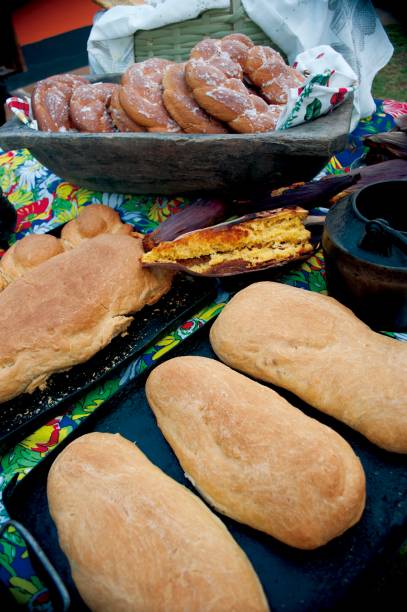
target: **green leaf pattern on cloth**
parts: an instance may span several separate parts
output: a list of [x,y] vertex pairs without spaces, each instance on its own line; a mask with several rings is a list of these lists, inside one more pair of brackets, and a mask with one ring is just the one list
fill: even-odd
[[321,107],[322,105],[319,99],[315,98],[311,103],[306,106],[305,119],[305,121],[310,121],[316,118],[320,115],[321,111]]

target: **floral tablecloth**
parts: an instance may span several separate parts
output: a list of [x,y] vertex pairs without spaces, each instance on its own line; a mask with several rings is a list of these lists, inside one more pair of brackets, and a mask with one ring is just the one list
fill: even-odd
[[[93,203],[102,203],[116,209],[124,221],[130,223],[140,232],[149,232],[170,215],[188,205],[188,200],[182,197],[177,198],[140,196],[102,193],[81,188],[63,181],[46,169],[26,150],[4,152],[0,151],[0,186],[7,197],[17,210],[17,226],[14,241],[29,232],[40,233],[46,232],[75,217],[80,207]],[[56,417],[22,441],[0,458],[0,492],[17,473],[21,479],[77,427],[91,413],[125,384],[217,315],[229,299],[229,293],[220,289],[215,300],[173,331],[152,344],[147,350],[119,373],[79,399],[63,414]],[[33,571],[23,537],[10,526],[0,540],[0,578],[19,603],[25,604],[32,610],[51,610],[49,593]],[[332,157],[324,172],[329,174],[346,172],[361,164],[365,150],[361,142],[361,136],[388,130],[394,126],[394,117],[407,113],[407,104],[386,100],[376,101],[377,107],[375,114],[361,121],[351,136],[348,148]],[[326,292],[323,254],[319,252],[281,278],[282,282],[320,292]],[[9,518],[0,500],[0,524]],[[407,341],[407,335],[398,334],[399,339]]]

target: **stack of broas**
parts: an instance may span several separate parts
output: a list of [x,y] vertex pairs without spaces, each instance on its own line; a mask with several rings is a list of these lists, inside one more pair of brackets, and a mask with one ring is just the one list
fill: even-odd
[[274,129],[287,101],[289,89],[302,86],[305,79],[300,72],[286,64],[280,54],[271,47],[254,45],[250,38],[242,34],[231,34],[219,40],[205,38],[192,49],[189,61],[179,64],[164,59],[154,58],[130,66],[123,76],[120,85],[109,83],[90,84],[80,77],[69,75],[56,75],[39,83],[33,94],[33,109],[40,129],[48,131],[76,130],[82,132],[148,132],[224,133],[231,132],[246,133],[266,132]]

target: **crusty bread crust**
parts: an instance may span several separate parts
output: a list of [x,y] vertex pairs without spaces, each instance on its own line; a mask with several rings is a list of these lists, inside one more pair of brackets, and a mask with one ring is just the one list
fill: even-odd
[[268,608],[260,583],[246,556],[220,521],[198,497],[163,473],[133,444],[119,435],[92,433],[75,440],[57,458],[49,473],[47,490],[50,513],[56,524],[61,547],[69,559],[74,581],[85,603],[95,612],[178,612],[182,610],[190,612],[266,612]]
[[0,261],[0,284],[3,279],[4,287],[50,258],[63,252],[63,244],[59,239],[51,235],[29,234],[18,241],[8,249]]
[[239,521],[269,534],[289,545],[304,549],[313,549],[340,535],[359,520],[365,504],[365,476],[360,462],[346,441],[328,427],[305,415],[272,390],[243,376],[217,361],[201,357],[191,356],[172,359],[160,365],[149,376],[146,387],[148,401],[156,416],[158,425],[177,456],[185,472],[204,497],[219,511]]
[[238,293],[227,305],[211,328],[210,337],[213,350],[227,364],[258,379],[273,383],[289,390],[311,405],[345,423],[368,438],[374,444],[393,452],[407,453],[407,344],[376,333],[361,321],[347,308],[331,297],[273,282],[264,282],[251,285]]
[[100,204],[93,204],[80,209],[77,218],[72,220],[63,227],[61,234],[61,238],[65,250],[77,246],[82,240],[94,237],[103,233],[130,235],[134,232],[131,225],[122,223],[118,212],[107,206]]
[[129,315],[158,300],[171,286],[172,274],[164,271],[154,272],[141,267],[142,244],[141,239],[126,235],[103,234],[81,242],[76,247],[53,257],[11,283],[0,294],[0,403],[8,400],[24,392],[30,392],[43,385],[52,373],[66,370],[76,364],[84,362],[109,343],[113,337],[125,331],[133,319]]

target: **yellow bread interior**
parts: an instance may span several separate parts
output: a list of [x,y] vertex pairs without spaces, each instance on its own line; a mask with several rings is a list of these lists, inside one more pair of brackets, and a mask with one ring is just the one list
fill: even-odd
[[216,253],[211,255],[202,262],[195,262],[188,265],[191,271],[199,273],[204,272],[210,268],[232,261],[241,260],[250,264],[249,267],[255,267],[265,262],[274,261],[276,262],[289,260],[295,257],[312,251],[312,245],[308,243],[306,244],[283,244],[272,247],[265,247],[237,249],[229,253]]
[[251,262],[255,265],[267,261],[289,259],[300,253],[310,252],[313,246],[309,243],[310,233],[303,225],[301,217],[305,217],[307,213],[301,214],[289,212],[274,216],[252,219],[233,226],[218,228],[211,228],[188,235],[174,241],[161,243],[151,251],[143,256],[143,263],[166,263],[177,262],[181,263],[202,258],[202,262],[196,261],[188,262],[188,266],[196,272],[221,263],[238,259]]

